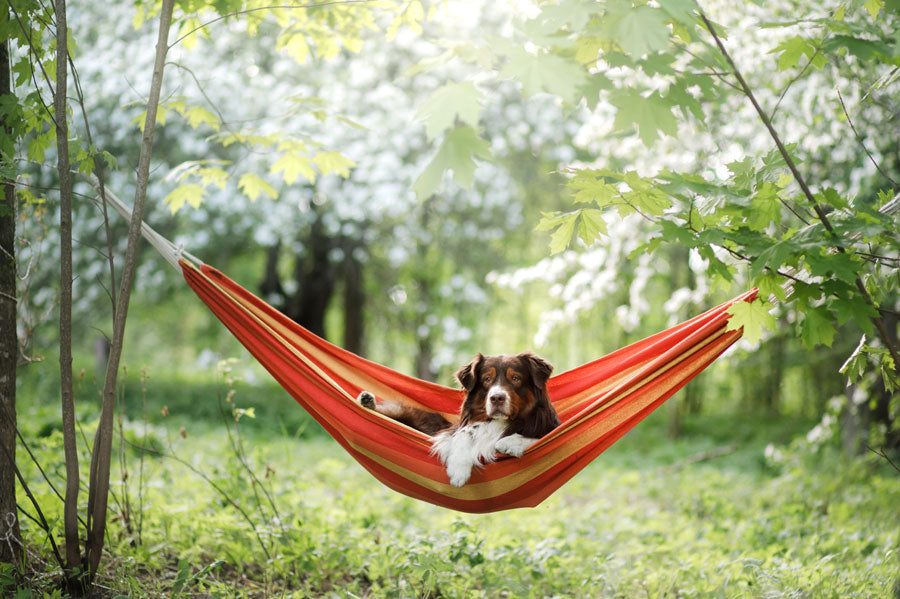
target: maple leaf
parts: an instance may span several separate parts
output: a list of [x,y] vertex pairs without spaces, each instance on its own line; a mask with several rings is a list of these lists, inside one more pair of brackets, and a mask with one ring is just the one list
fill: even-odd
[[504,50],[508,60],[499,73],[500,78],[514,78],[522,84],[525,95],[530,96],[542,92],[558,95],[569,102],[574,102],[577,98],[579,90],[586,81],[586,72],[581,65],[557,55],[545,53],[532,54],[519,47],[509,47]]
[[733,303],[726,312],[731,316],[727,324],[726,330],[734,330],[743,328],[743,336],[749,343],[757,343],[762,337],[763,329],[775,330],[776,320],[769,312],[770,305],[766,302],[758,298],[752,302],[741,301]]
[[453,178],[462,186],[466,188],[470,187],[474,177],[475,158],[487,159],[491,158],[487,141],[478,136],[475,130],[468,126],[462,126],[448,131],[437,153],[416,181],[413,186],[418,198],[425,198],[432,194],[437,189],[444,171],[449,170],[453,171]]
[[652,145],[661,132],[673,136],[677,134],[677,120],[671,110],[671,106],[657,94],[652,94],[646,98],[633,91],[626,91],[614,95],[610,100],[618,109],[614,123],[614,127],[619,130],[626,129],[633,124],[637,126],[641,140],[648,147]]
[[251,201],[255,201],[259,196],[261,192],[276,200],[278,194],[274,187],[262,178],[252,173],[246,173],[239,178],[238,187]]
[[627,8],[619,13],[619,10],[611,11],[607,23],[607,29],[609,34],[621,48],[634,57],[639,58],[646,54],[664,50],[668,47],[670,32],[666,24],[666,14],[660,9],[645,5],[632,8]]
[[453,126],[457,118],[473,127],[477,127],[482,107],[479,101],[481,95],[470,81],[460,83],[450,83],[441,87],[431,94],[419,107],[418,116],[425,121],[427,135],[431,140],[443,131]]
[[311,167],[309,158],[296,152],[287,152],[270,167],[270,172],[274,174],[283,170],[283,181],[288,184],[293,184],[301,174],[311,183],[315,182],[316,177],[316,173]]
[[808,349],[811,349],[817,345],[824,345],[831,348],[836,331],[832,321],[831,315],[828,309],[824,307],[809,308],[805,313],[803,321],[801,325],[801,338]]
[[199,185],[193,184],[185,184],[176,188],[165,197],[164,202],[170,209],[173,214],[182,208],[186,203],[194,208],[198,208],[202,203],[205,196],[205,189]]

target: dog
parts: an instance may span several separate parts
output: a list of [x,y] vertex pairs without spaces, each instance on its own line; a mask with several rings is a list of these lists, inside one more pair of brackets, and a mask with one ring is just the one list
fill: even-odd
[[546,384],[554,368],[550,363],[530,351],[516,355],[485,356],[479,353],[472,362],[464,366],[455,374],[466,393],[458,422],[453,425],[439,414],[393,401],[376,402],[372,393],[363,390],[358,399],[362,405],[432,436],[432,453],[438,456],[445,468],[452,486],[461,487],[468,482],[473,468],[495,460],[497,452],[515,457],[521,457],[529,446],[558,426],[560,421],[548,397]]

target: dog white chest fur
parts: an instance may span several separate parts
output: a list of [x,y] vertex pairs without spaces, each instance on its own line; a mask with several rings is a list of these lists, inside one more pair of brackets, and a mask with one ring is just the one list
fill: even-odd
[[494,419],[489,421],[472,423],[457,429],[439,433],[433,438],[432,453],[438,455],[446,470],[452,486],[461,487],[469,480],[473,467],[494,461],[498,451],[505,454],[520,457],[524,452],[536,439],[529,438],[516,434],[503,437],[508,423],[505,419]]

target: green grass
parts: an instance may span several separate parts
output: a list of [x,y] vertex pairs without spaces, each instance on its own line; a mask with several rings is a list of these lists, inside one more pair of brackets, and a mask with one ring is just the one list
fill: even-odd
[[[763,457],[767,444],[784,445],[810,428],[810,422],[718,415],[687,418],[681,439],[668,440],[663,410],[644,422],[538,508],[483,515],[460,514],[407,498],[381,486],[320,430],[292,400],[267,388],[238,387],[237,405],[255,404],[256,417],[240,421],[247,461],[272,501],[265,497],[233,451],[215,399],[227,396],[227,386],[152,382],[144,395],[139,385],[125,395],[128,480],[116,470],[108,546],[101,583],[112,597],[757,597],[899,597],[900,475],[872,455],[849,460],[834,450],[785,450],[786,457],[775,465]],[[25,429],[50,473],[60,472],[61,437],[50,423],[57,417],[53,409],[35,409],[25,420]],[[42,505],[61,535],[61,506],[31,471]],[[30,566],[45,573],[29,582],[36,598],[52,587],[52,572],[33,559]],[[49,554],[39,530],[23,520],[30,547],[47,561]],[[135,444],[167,449],[180,459],[140,456]],[[122,515],[126,489],[132,506],[128,526]],[[168,418],[158,413],[161,402],[170,408]],[[724,455],[696,461],[725,447]]]

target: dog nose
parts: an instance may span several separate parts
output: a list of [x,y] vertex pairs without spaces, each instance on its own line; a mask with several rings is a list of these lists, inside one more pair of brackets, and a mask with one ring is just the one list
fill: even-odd
[[502,393],[496,392],[498,393],[493,393],[489,395],[489,401],[494,404],[501,404],[505,402],[505,397]]

